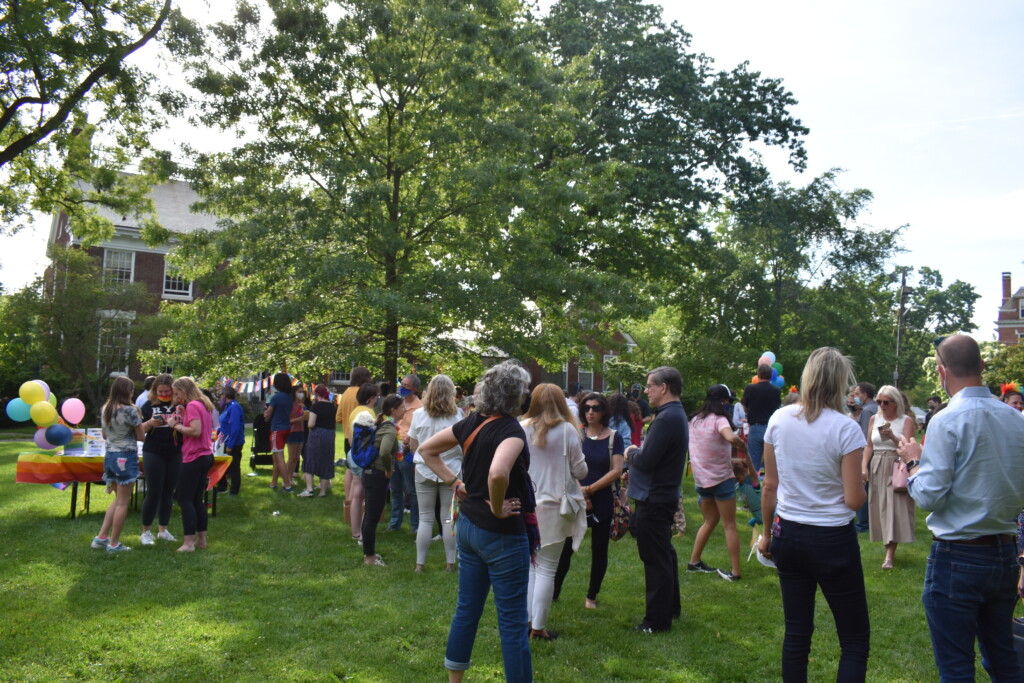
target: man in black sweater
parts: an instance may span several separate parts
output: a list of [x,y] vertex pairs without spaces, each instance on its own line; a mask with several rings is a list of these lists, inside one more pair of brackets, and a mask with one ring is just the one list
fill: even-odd
[[768,422],[773,413],[781,407],[781,397],[780,390],[771,384],[772,368],[769,364],[760,364],[757,370],[758,382],[747,385],[744,391],[742,401],[746,413],[749,426],[748,439],[748,452],[754,468],[754,472],[751,478],[753,485],[757,486],[757,474],[762,466],[762,457],[764,445],[764,437]]
[[644,565],[646,592],[646,615],[635,631],[650,633],[670,630],[672,621],[681,611],[677,555],[671,543],[671,526],[678,504],[684,464],[688,446],[688,421],[679,399],[682,382],[681,374],[673,367],[660,367],[648,372],[646,390],[654,415],[642,447],[632,446],[625,451],[630,468],[630,495],[634,500],[632,531],[636,539],[639,556]]

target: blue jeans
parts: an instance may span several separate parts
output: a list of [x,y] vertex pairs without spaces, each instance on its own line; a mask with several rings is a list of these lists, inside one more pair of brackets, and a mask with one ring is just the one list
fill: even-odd
[[785,621],[785,632],[782,653],[782,678],[784,682],[807,681],[807,667],[814,627],[815,595],[819,585],[833,615],[841,650],[836,680],[840,682],[864,682],[869,651],[870,629],[863,573],[858,542],[853,522],[841,527],[823,527],[797,523],[780,519],[778,534],[771,540],[771,554],[777,566]]
[[419,521],[419,513],[414,481],[415,465],[412,461],[412,454],[406,453],[402,461],[396,461],[394,472],[390,481],[392,499],[391,500],[391,516],[388,530],[397,530],[401,528],[405,504],[408,500],[410,507],[410,529],[417,530]]
[[749,427],[747,447],[754,471],[751,476],[751,483],[755,483],[757,474],[760,470],[762,466],[765,433],[767,428],[767,424],[751,424]]
[[479,622],[489,591],[493,587],[506,680],[513,683],[529,683],[532,679],[532,662],[528,639],[528,618],[527,601],[530,558],[526,534],[503,534],[487,531],[475,525],[464,515],[458,519],[456,530],[459,564],[459,577],[457,603],[451,624],[444,663],[447,669],[456,671],[468,669]]
[[927,565],[922,599],[931,636],[935,660],[942,682],[973,681],[975,677],[975,660],[974,643],[977,638],[984,668],[994,682],[1021,681],[1021,674],[1013,644],[1011,621],[1016,600],[1017,569],[1013,539],[996,545],[968,545],[943,541],[933,541]]

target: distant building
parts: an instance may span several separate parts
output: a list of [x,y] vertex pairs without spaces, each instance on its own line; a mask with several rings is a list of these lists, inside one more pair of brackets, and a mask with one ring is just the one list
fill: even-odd
[[[176,240],[151,248],[141,239],[140,223],[135,217],[118,215],[101,206],[97,212],[114,223],[115,229],[113,238],[96,246],[87,247],[86,251],[101,265],[106,282],[129,283],[143,283],[152,300],[151,310],[106,310],[99,312],[104,319],[97,342],[97,351],[106,351],[105,357],[116,356],[118,360],[111,375],[126,374],[133,378],[139,377],[139,366],[132,350],[128,329],[137,315],[155,313],[161,300],[191,301],[201,295],[194,283],[180,276],[166,259],[166,255],[174,246]],[[189,207],[200,199],[187,182],[172,180],[152,188],[152,197],[159,223],[173,234],[186,234],[198,229],[217,230],[216,218],[209,214],[192,212]],[[74,232],[74,226],[64,212],[58,212],[52,219],[48,243],[64,246],[80,246]]]
[[[589,345],[591,354],[567,360],[559,371],[551,372],[546,371],[535,361],[531,361],[526,364],[531,376],[531,387],[544,382],[559,385],[563,390],[570,391],[578,382],[586,393],[592,391],[602,393],[622,389],[628,392],[629,387],[606,381],[603,371],[609,362],[618,361],[618,352],[613,349],[605,349],[592,342]],[[613,336],[613,341],[626,352],[633,351],[638,346],[633,338],[625,332],[616,332]]]
[[1017,345],[1024,336],[1024,286],[1012,294],[1011,277],[1011,272],[1002,272],[1002,302],[998,311],[998,318],[995,322],[997,327],[997,338],[999,342],[1008,345]]

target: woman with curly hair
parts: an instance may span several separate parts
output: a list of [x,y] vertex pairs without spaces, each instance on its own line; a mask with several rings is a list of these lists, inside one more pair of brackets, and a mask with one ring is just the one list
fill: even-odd
[[[445,662],[450,682],[461,682],[468,666],[481,615],[489,592],[493,589],[506,679],[510,681],[531,681],[533,676],[527,628],[529,623],[527,600],[531,549],[525,517],[534,513],[528,470],[530,456],[525,432],[517,420],[531,380],[527,370],[511,359],[494,366],[485,373],[476,396],[476,412],[421,444],[419,451],[428,467],[460,498],[460,517],[456,530],[459,561],[458,600],[449,633]],[[458,445],[463,450],[462,477],[454,475],[440,456]]]

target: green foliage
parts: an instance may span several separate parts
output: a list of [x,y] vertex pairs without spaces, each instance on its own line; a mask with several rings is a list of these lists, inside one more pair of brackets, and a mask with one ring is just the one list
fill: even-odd
[[[111,236],[114,225],[95,211],[100,206],[122,215],[146,216],[154,210],[148,195],[150,185],[167,177],[166,158],[155,154],[145,158],[148,149],[147,134],[160,118],[149,95],[154,77],[126,63],[128,57],[155,37],[171,13],[171,0],[42,0],[34,2],[4,0],[0,31],[0,60],[6,73],[0,88],[0,216],[4,230],[15,230],[32,210],[47,213],[63,210],[73,221],[76,235],[87,242],[98,242]],[[144,236],[153,242],[163,235],[151,217],[144,222]],[[130,165],[141,175],[127,176],[118,172]]]
[[0,320],[4,321],[0,328],[0,397],[17,397],[18,389],[24,381],[40,377],[43,354],[38,320],[40,308],[41,293],[38,287],[27,287],[18,291],[0,296]]
[[1012,345],[1004,345],[997,342],[989,342],[983,346],[982,353],[986,366],[983,375],[983,382],[995,393],[1000,395],[1000,384],[1014,382],[1024,388],[1024,345],[1020,344]]
[[[196,153],[189,177],[204,199],[201,207],[224,217],[227,229],[217,234],[192,234],[183,240],[180,263],[209,286],[230,286],[233,295],[168,309],[176,334],[163,340],[161,355],[173,357],[175,367],[196,368],[214,363],[226,373],[251,368],[255,358],[294,362],[299,371],[314,372],[355,363],[381,368],[388,379],[398,374],[399,364],[460,362],[460,355],[506,354],[558,364],[588,337],[610,335],[603,323],[649,307],[629,283],[641,279],[642,261],[616,258],[617,231],[601,232],[599,224],[579,210],[614,181],[612,167],[579,157],[572,144],[591,127],[583,106],[597,96],[585,63],[574,59],[556,69],[546,57],[543,36],[514,0],[472,5],[422,0],[392,0],[385,2],[275,2],[271,6],[241,5],[233,23],[211,27],[203,56],[186,60],[206,123],[232,129],[252,125],[267,134],[223,154]],[[457,330],[470,331],[470,340],[450,341]]]

